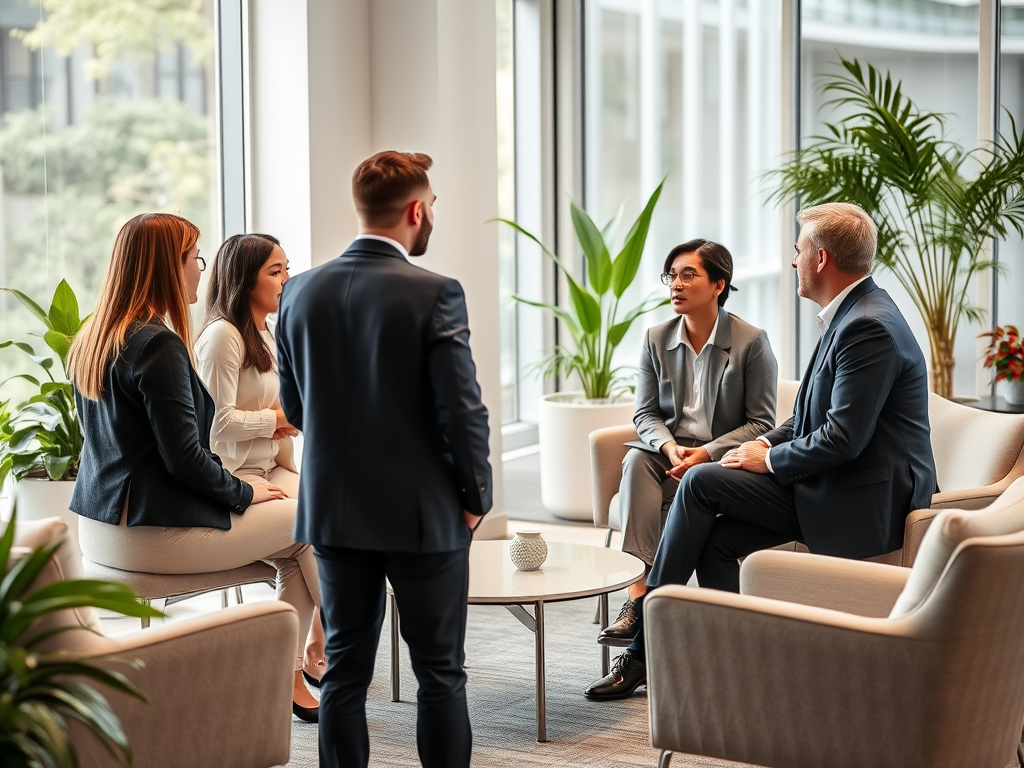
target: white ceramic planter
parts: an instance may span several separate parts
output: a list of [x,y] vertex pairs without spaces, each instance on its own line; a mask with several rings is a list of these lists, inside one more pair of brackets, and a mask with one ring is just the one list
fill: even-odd
[[1004,398],[1008,404],[1019,405],[1024,405],[1024,378],[1015,380],[1005,380],[1004,385]]
[[69,509],[70,501],[75,485],[75,480],[53,481],[46,479],[36,479],[24,478],[14,483],[13,499],[19,521],[38,520],[53,517],[61,517],[69,523],[69,540],[78,548],[78,516]]
[[589,521],[593,519],[588,436],[593,430],[630,423],[635,412],[635,403],[632,396],[613,403],[586,401],[579,392],[549,394],[541,398],[538,415],[541,470],[540,474],[542,505],[558,517],[572,520]]

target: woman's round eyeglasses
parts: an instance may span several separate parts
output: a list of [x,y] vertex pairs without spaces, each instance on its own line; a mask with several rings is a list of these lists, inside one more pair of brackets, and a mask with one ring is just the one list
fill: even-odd
[[690,270],[686,270],[680,273],[669,272],[661,274],[660,278],[662,283],[668,287],[678,280],[684,286],[690,285],[696,278],[701,276],[698,272]]

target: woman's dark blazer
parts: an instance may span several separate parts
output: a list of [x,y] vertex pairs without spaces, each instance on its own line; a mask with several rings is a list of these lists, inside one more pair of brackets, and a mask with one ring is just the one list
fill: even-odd
[[86,441],[70,509],[80,515],[117,525],[128,495],[127,526],[204,527],[230,529],[232,512],[242,514],[252,501],[253,487],[229,474],[210,450],[210,433],[216,407],[192,366],[185,344],[178,335],[157,321],[131,325],[121,355],[107,368],[100,401],[89,400],[74,392]]

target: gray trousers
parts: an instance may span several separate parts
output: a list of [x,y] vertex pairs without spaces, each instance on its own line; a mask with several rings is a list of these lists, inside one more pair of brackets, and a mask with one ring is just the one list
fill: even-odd
[[622,463],[623,472],[620,487],[619,504],[623,522],[622,550],[639,558],[649,565],[653,564],[670,505],[680,482],[664,474],[671,466],[669,459],[661,453],[656,454],[636,448],[630,448]]

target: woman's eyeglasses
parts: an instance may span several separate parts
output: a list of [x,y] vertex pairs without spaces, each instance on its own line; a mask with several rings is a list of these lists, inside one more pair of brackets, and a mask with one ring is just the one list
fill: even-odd
[[684,286],[688,286],[697,278],[701,276],[698,272],[691,270],[685,270],[679,274],[672,272],[660,274],[661,282],[668,287],[678,280]]
[[197,262],[200,272],[204,272],[207,266],[204,258],[196,254],[195,258]]

